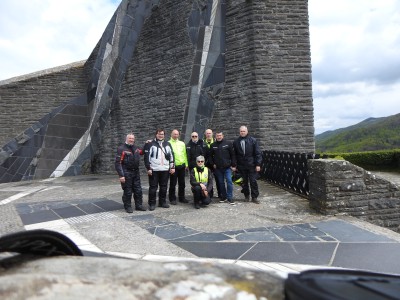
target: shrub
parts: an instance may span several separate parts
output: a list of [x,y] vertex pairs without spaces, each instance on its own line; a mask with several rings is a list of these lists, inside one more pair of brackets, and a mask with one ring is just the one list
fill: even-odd
[[394,150],[366,151],[364,152],[338,153],[320,153],[321,157],[325,157],[339,159],[344,159],[354,164],[367,169],[379,170],[386,171],[384,170],[393,171],[400,171],[400,149],[396,149]]

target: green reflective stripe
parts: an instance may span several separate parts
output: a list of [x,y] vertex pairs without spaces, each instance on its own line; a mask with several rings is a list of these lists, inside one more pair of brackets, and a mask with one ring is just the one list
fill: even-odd
[[214,139],[212,137],[212,139],[209,143],[206,139],[204,140],[208,148],[210,148],[211,144],[214,143]]
[[198,172],[197,168],[194,168],[195,176],[196,181],[202,183],[207,183],[208,181],[208,168],[205,167],[203,172]]

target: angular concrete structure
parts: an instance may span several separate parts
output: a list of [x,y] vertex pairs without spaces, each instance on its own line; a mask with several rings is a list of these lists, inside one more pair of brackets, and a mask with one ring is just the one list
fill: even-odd
[[[0,126],[7,129],[0,136],[0,182],[6,182],[94,172],[104,173],[113,172],[113,160],[116,145],[123,141],[127,132],[134,131],[139,144],[152,137],[157,127],[164,127],[167,133],[174,128],[181,129],[186,139],[193,130],[201,133],[208,127],[222,129],[229,140],[237,137],[239,125],[245,124],[260,141],[264,149],[281,151],[314,152],[313,107],[311,85],[311,66],[307,0],[258,1],[240,0],[199,0],[185,1],[163,0],[123,0],[105,30],[101,39],[86,62],[33,74],[0,82],[0,104],[4,109]],[[29,108],[29,115],[20,110],[21,106]]]

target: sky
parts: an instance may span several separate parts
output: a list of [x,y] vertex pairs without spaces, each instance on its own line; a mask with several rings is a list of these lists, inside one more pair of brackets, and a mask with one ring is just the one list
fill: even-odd
[[[309,11],[313,90],[315,134],[319,134],[326,131],[346,127],[360,122],[370,117],[384,117],[400,113],[400,0],[309,0]],[[0,0],[0,80],[22,75],[87,59],[103,33],[105,28],[120,2],[119,0]]]

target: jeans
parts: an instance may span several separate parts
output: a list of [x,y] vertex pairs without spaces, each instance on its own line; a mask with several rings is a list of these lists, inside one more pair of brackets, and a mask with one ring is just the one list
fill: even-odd
[[[232,172],[230,167],[223,169],[215,169],[214,172],[218,189],[222,199],[225,199],[232,200],[233,196]],[[226,182],[226,187],[225,184],[225,180]]]

